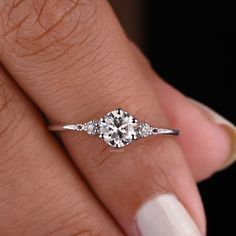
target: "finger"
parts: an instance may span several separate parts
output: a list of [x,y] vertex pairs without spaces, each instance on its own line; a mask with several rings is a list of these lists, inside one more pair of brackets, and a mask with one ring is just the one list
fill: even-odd
[[[155,124],[158,119],[158,125],[165,127],[170,126],[155,94],[150,85],[145,80],[146,75],[136,62],[126,38],[120,28],[111,10],[105,1],[64,1],[55,5],[53,1],[47,1],[42,5],[36,1],[26,1],[9,13],[6,6],[3,19],[8,18],[10,23],[14,14],[14,25],[7,25],[6,21],[2,20],[1,45],[1,60],[19,83],[45,113],[52,122],[61,123],[85,122],[94,119],[99,119],[108,112],[118,107],[122,107],[142,120]],[[127,147],[124,152],[111,152],[104,142],[88,135],[66,132],[61,134],[62,140],[81,171],[100,199],[107,207],[127,233],[131,235],[135,231],[134,218],[142,235],[154,235],[158,232],[162,235],[199,235],[198,230],[193,222],[192,217],[204,233],[204,215],[196,187],[186,164],[181,150],[174,139],[166,137],[144,139]]]
[[48,133],[43,124],[42,120],[34,107],[29,101],[11,81],[8,75],[0,68],[0,173],[0,235],[8,236],[19,235],[29,236],[48,235],[92,235],[123,235],[117,227],[87,188],[78,174],[73,167],[65,153]]
[[213,111],[199,103],[189,99],[181,93],[158,77],[153,71],[149,64],[138,49],[132,44],[131,47],[133,48],[135,56],[140,59],[140,65],[145,69],[152,84],[166,112],[169,119],[174,126],[179,127],[182,132],[182,134],[178,140],[184,152],[191,170],[196,180],[199,181],[207,178],[216,172],[228,166],[234,162],[236,158],[236,130],[235,126]]

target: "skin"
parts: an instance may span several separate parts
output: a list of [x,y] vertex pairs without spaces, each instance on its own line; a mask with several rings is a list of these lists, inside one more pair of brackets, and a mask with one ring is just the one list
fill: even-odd
[[[0,60],[2,64],[0,71],[0,185],[0,235],[127,235],[136,236],[137,232],[133,225],[135,215],[140,206],[152,197],[164,193],[174,193],[188,210],[203,234],[205,234],[205,219],[202,204],[195,183],[213,174],[225,162],[229,152],[229,139],[224,129],[212,123],[200,110],[190,103],[186,97],[160,79],[153,71],[136,47],[127,39],[107,2],[102,0],[60,1],[47,0],[43,1],[23,0],[17,2],[2,0],[0,4]],[[46,120],[50,123],[69,123],[84,122],[102,117],[109,111],[121,107],[142,120],[165,127],[177,127],[185,134],[178,138],[168,137],[155,137],[138,141],[126,147],[123,152],[111,152],[109,147],[102,141],[89,135],[66,132],[56,136],[47,131]]]

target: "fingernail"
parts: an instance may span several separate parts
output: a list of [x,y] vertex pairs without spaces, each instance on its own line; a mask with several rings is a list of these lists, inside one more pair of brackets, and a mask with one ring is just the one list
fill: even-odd
[[139,232],[141,236],[199,236],[201,235],[195,223],[184,207],[174,195],[169,194],[165,194],[152,199],[142,206],[139,210],[136,216],[136,225]]
[[208,117],[211,121],[219,125],[223,126],[229,135],[230,136],[231,144],[231,151],[229,156],[224,164],[220,170],[222,170],[228,167],[234,163],[236,159],[236,129],[235,125],[230,122],[222,116],[210,108],[203,104],[199,102],[192,99],[189,100],[192,102],[200,108]]

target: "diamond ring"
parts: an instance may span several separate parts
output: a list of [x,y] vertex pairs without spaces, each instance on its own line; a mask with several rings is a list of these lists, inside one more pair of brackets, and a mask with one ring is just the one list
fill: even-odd
[[86,132],[90,135],[96,135],[100,138],[104,140],[106,143],[115,148],[120,148],[126,146],[136,139],[140,138],[144,138],[153,135],[179,135],[179,130],[161,128],[152,126],[145,122],[141,122],[136,118],[131,115],[127,112],[121,109],[117,109],[110,112],[103,117],[99,120],[93,120],[83,124],[78,124],[56,125],[50,125],[48,130],[55,131],[64,131],[68,130],[73,131],[82,131]]

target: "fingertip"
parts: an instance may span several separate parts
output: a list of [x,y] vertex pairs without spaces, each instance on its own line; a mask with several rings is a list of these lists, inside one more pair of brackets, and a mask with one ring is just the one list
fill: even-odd
[[209,177],[223,168],[234,162],[236,155],[235,141],[236,137],[235,127],[225,119],[220,116],[212,110],[201,104],[188,98],[172,87],[160,79],[158,78],[152,79],[154,87],[157,92],[163,106],[172,125],[180,130],[182,134],[178,139],[179,142],[184,152],[193,175],[196,181],[200,181]]
[[235,125],[219,114],[210,108],[203,104],[193,99],[188,99],[196,106],[207,116],[210,121],[219,126],[223,129],[226,135],[225,139],[228,144],[228,155],[224,155],[227,157],[222,159],[222,164],[218,167],[219,171],[223,170],[228,167],[232,165],[235,162],[236,158],[236,129]]

